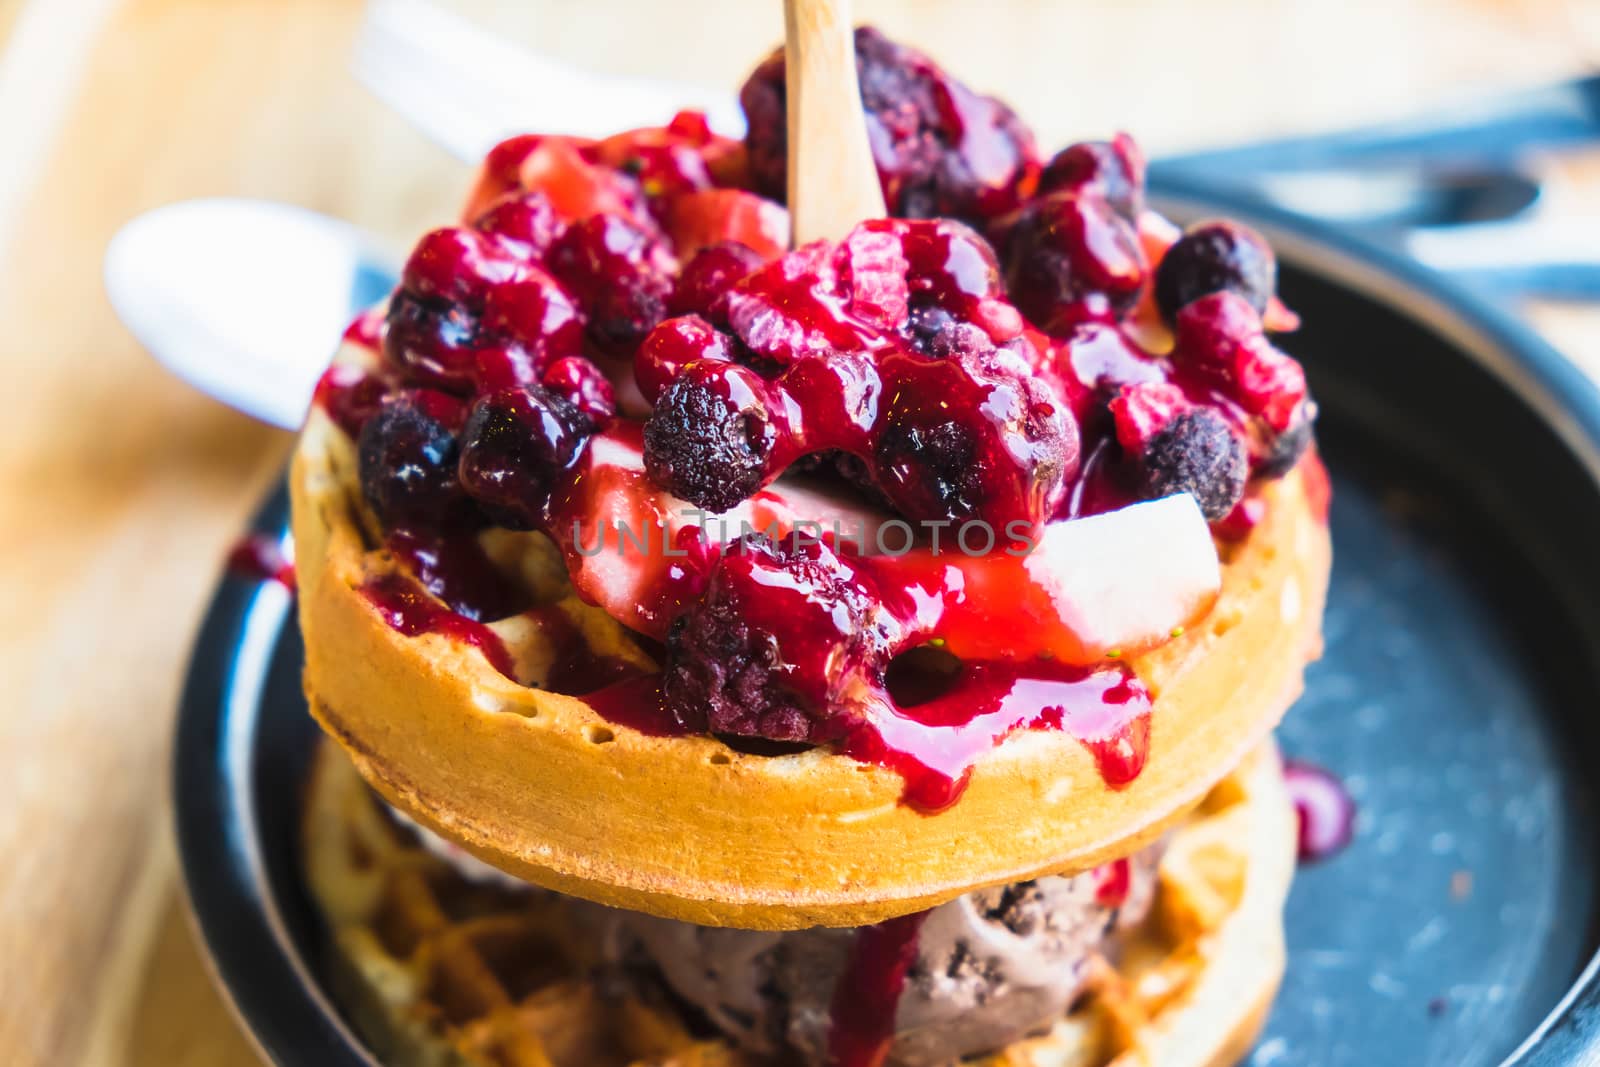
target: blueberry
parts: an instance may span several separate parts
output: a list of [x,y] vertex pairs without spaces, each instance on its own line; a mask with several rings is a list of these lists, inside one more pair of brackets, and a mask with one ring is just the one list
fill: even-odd
[[1258,460],[1255,472],[1262,477],[1275,478],[1285,475],[1295,467],[1312,442],[1316,405],[1308,399],[1302,406],[1287,430],[1275,436],[1263,457]]
[[449,427],[429,410],[426,391],[417,390],[390,397],[364,425],[358,439],[359,478],[363,495],[385,527],[424,520],[436,525],[459,515],[467,502],[457,477],[458,440]]
[[1136,221],[1144,206],[1144,185],[1143,163],[1136,145],[1125,135],[1120,135],[1116,141],[1083,142],[1064,149],[1051,159],[1040,174],[1036,194],[1041,196],[1060,191],[1077,191],[1087,188],[1095,188],[1118,213],[1131,222]]
[[767,464],[778,436],[767,414],[762,380],[746,368],[702,363],[688,365],[661,393],[644,431],[644,459],[647,472],[659,487],[712,513],[726,511],[758,490],[766,479]]
[[1155,295],[1162,314],[1170,324],[1182,308],[1203,296],[1222,291],[1231,291],[1244,298],[1258,314],[1263,313],[1276,288],[1277,269],[1274,255],[1262,236],[1245,226],[1229,221],[1216,221],[1195,225],[1167,251],[1156,270]]
[[1187,492],[1195,498],[1206,518],[1214,522],[1226,517],[1243,496],[1248,470],[1247,456],[1243,442],[1224,418],[1208,408],[1194,408],[1180,414],[1151,437],[1141,458],[1143,496],[1149,500]]
[[593,431],[593,422],[569,401],[536,385],[503,389],[480,398],[470,412],[461,436],[460,478],[468,493],[499,515],[519,520],[516,525],[536,526],[562,473],[573,465]]

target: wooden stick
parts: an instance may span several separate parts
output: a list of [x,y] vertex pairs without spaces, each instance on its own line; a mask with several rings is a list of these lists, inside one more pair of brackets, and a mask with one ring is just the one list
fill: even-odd
[[863,219],[884,217],[887,213],[866,130],[856,68],[849,0],[785,0],[788,155],[788,201],[792,219],[792,239],[796,245],[822,238],[839,239]]

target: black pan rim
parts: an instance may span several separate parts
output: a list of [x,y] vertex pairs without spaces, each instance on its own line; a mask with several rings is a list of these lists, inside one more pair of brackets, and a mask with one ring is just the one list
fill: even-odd
[[[223,578],[197,633],[179,706],[171,776],[176,836],[191,919],[219,987],[264,1058],[283,1067],[379,1067],[332,1006],[290,937],[267,883],[252,810],[251,745],[255,736],[251,703],[259,695],[275,638],[294,610],[290,593],[275,584]],[[1419,322],[1487,369],[1552,426],[1600,489],[1600,388],[1528,326],[1485,297],[1401,257],[1322,224],[1189,180],[1160,179],[1152,184],[1161,206],[1186,219],[1226,213],[1263,231],[1282,257]],[[1505,1067],[1563,1067],[1600,1059],[1600,958],[1597,953],[1545,1019],[1501,1065]],[[254,518],[251,529],[271,537],[283,537],[288,517],[287,492],[280,485]]]

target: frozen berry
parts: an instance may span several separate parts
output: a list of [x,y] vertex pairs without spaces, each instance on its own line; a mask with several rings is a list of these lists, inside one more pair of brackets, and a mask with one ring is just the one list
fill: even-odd
[[654,404],[667,386],[688,364],[707,359],[728,362],[733,356],[728,337],[698,315],[686,315],[667,320],[652,331],[638,349],[634,360],[635,379],[641,393],[648,403]]
[[526,525],[536,525],[562,472],[573,465],[594,429],[591,420],[565,399],[538,386],[503,389],[480,398],[472,408],[461,435],[460,478],[468,493],[500,515],[514,517]]
[[1294,468],[1312,442],[1316,405],[1308,399],[1285,431],[1274,436],[1264,455],[1257,460],[1255,473],[1263,477],[1276,478],[1285,475]]
[[659,240],[630,218],[615,214],[592,215],[570,226],[553,245],[548,260],[551,270],[575,293],[587,316],[588,337],[604,352],[630,355],[639,342],[664,316],[676,264]]
[[1232,401],[1246,415],[1259,418],[1266,429],[1273,433],[1286,432],[1304,404],[1307,389],[1304,371],[1298,362],[1274,346],[1265,334],[1261,318],[1242,296],[1226,289],[1200,297],[1181,309],[1177,315],[1172,362],[1185,379],[1198,381]]
[[1098,193],[1089,191],[1058,193],[1031,202],[1018,217],[1010,233],[1005,257],[1007,290],[1016,306],[1035,324],[1052,334],[1064,334],[1082,322],[1115,320],[1127,314],[1138,301],[1148,275],[1147,263],[1135,229]]
[[410,379],[447,388],[470,386],[475,362],[479,328],[478,317],[461,305],[437,299],[424,299],[400,289],[389,302],[383,336],[383,352],[391,364],[405,372]]
[[359,476],[363,495],[385,527],[421,519],[439,521],[461,511],[467,502],[457,475],[458,441],[451,425],[460,426],[462,406],[455,398],[429,390],[413,390],[390,396],[362,428],[358,441]]
[[541,258],[565,227],[543,192],[512,192],[496,201],[473,222],[476,229],[522,244],[527,255]]
[[703,248],[687,262],[677,280],[668,303],[668,310],[674,315],[697,314],[714,321],[726,322],[726,295],[735,283],[763,265],[764,260],[753,250],[738,241],[726,241]]
[[1258,315],[1265,312],[1276,287],[1276,261],[1271,249],[1259,234],[1245,226],[1229,221],[1216,221],[1194,225],[1167,251],[1156,270],[1155,293],[1159,309],[1170,324],[1180,310],[1198,298],[1221,291],[1233,292],[1244,298]]
[[1062,150],[1043,168],[1037,187],[1037,195],[1042,196],[1061,191],[1096,190],[1123,218],[1135,222],[1143,210],[1145,162],[1137,144],[1127,134],[1118,134],[1113,141],[1082,142]]
[[546,390],[566,400],[584,414],[597,426],[602,426],[616,415],[616,404],[613,387],[605,375],[595,363],[583,356],[570,356],[555,361],[544,372],[541,383]]
[[646,470],[659,487],[712,513],[727,511],[760,488],[766,480],[767,464],[778,436],[769,418],[764,383],[754,372],[742,367],[704,363],[688,365],[661,393],[644,431],[644,459]]
[[822,743],[837,738],[842,724],[832,716],[836,686],[841,680],[882,655],[872,623],[874,598],[842,560],[820,544],[776,543],[760,535],[748,535],[720,559],[699,602],[677,619],[669,633],[663,691],[668,708],[684,721],[703,720],[714,733],[782,742]]
[[[1038,167],[1032,134],[1011,109],[991,98],[980,96],[953,79],[926,56],[897,44],[872,28],[862,26],[855,34],[856,63],[869,140],[891,215],[906,218],[952,217],[985,220],[1016,208],[1019,189]],[[784,198],[787,145],[785,65],[781,50],[758,67],[741,90],[740,99],[748,120],[747,149],[755,190],[775,199]]]
[[1227,421],[1209,408],[1195,408],[1178,415],[1150,439],[1141,458],[1143,496],[1149,500],[1186,492],[1193,496],[1208,520],[1217,521],[1226,517],[1243,496],[1248,467],[1244,445]]
[[880,479],[889,481],[889,491],[905,510],[920,516],[966,518],[979,513],[985,486],[985,473],[980,464],[976,442],[967,427],[953,419],[922,424],[897,420],[887,424],[878,436],[875,457]]

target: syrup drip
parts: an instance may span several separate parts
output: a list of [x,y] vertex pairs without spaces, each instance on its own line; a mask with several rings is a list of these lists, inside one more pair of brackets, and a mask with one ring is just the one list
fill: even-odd
[[1300,463],[1304,488],[1310,508],[1317,519],[1325,524],[1328,520],[1332,494],[1331,483],[1326,467],[1314,445],[1307,453]]
[[920,932],[928,913],[920,912],[857,929],[849,962],[832,995],[829,1052],[832,1067],[881,1067],[894,1039],[896,1010],[910,969],[916,959]]
[[625,659],[593,653],[582,632],[562,608],[552,605],[533,609],[525,613],[538,622],[543,638],[554,648],[554,662],[543,683],[543,688],[549,691],[569,695],[589,694],[638,677],[645,672]]
[[1354,837],[1355,803],[1338,778],[1323,768],[1301,760],[1286,760],[1284,764],[1285,782],[1298,817],[1298,854],[1301,862],[1317,862],[1331,857],[1344,849]]
[[414,528],[396,528],[389,533],[385,544],[427,591],[444,601],[451,610],[469,620],[491,621],[518,614],[528,606],[529,595],[490,561],[472,531],[450,533]]
[[[971,664],[964,666],[955,684],[934,700],[895,710],[892,704],[872,720],[855,725],[837,747],[841,754],[894,771],[904,782],[901,802],[927,815],[941,812],[960,800],[977,759],[1020,728],[1068,732],[1091,752],[1102,780],[1112,788],[1123,788],[1141,773],[1149,748],[1150,697],[1127,667],[1079,668],[1042,661],[1027,665]],[[654,736],[680,736],[695,732],[665,708],[658,675],[622,682],[591,694],[586,701],[603,719]]]
[[284,558],[277,540],[261,533],[244,536],[232,546],[226,558],[226,568],[229,573],[242,578],[258,581],[276,581],[291,592],[296,591],[296,574],[294,566]]
[[512,660],[508,651],[498,635],[482,623],[459,614],[435,600],[416,580],[401,574],[387,574],[369,578],[359,590],[392,629],[411,638],[427,633],[439,634],[475,646],[483,653],[493,667],[508,678],[514,677]]
[[1131,887],[1131,863],[1126,857],[1101,866],[1093,872],[1096,879],[1096,902],[1102,907],[1113,910],[1120,908],[1125,904]]

